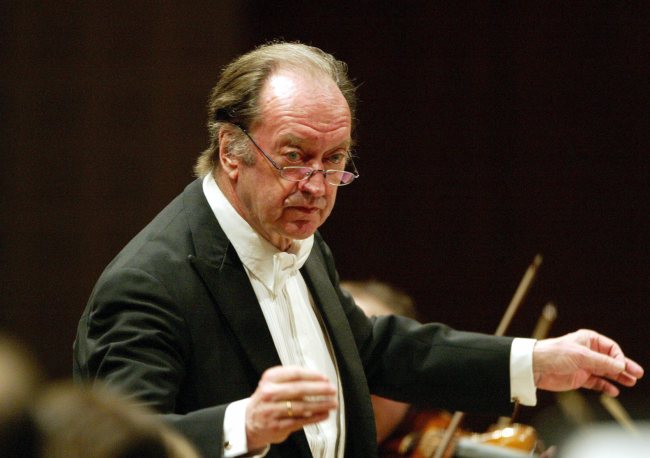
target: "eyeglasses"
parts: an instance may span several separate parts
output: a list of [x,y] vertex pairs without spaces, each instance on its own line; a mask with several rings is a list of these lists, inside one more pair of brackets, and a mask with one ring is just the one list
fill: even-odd
[[337,170],[333,169],[329,170],[319,169],[303,166],[279,166],[255,141],[243,127],[235,123],[255,146],[279,173],[281,177],[289,181],[296,182],[307,180],[316,173],[322,173],[326,182],[330,185],[335,186],[344,186],[349,184],[360,176],[351,156],[347,155],[354,171]]

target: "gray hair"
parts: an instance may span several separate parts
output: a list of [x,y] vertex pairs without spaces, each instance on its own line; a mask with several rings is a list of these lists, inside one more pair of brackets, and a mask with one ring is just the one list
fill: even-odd
[[[258,101],[262,89],[268,77],[280,68],[292,68],[328,75],[337,85],[347,102],[352,116],[352,127],[354,131],[356,104],[356,88],[348,76],[346,64],[318,48],[295,42],[272,42],[261,46],[239,57],[224,67],[217,83],[210,94],[207,126],[210,137],[210,145],[199,157],[194,168],[195,174],[200,177],[210,174],[219,163],[219,133],[224,126],[234,123],[246,129],[261,118],[261,114]],[[229,152],[249,164],[253,163],[255,158],[242,132],[237,132],[234,140],[229,146]]]

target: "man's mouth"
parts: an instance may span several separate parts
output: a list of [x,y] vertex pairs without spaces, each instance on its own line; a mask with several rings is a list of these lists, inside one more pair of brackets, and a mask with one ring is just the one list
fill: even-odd
[[317,207],[296,206],[295,206],[291,207],[301,212],[311,214],[319,211],[319,208]]

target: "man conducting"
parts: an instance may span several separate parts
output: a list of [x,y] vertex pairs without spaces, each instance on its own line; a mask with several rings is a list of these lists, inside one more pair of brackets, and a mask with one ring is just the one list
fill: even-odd
[[351,156],[356,90],[347,75],[345,64],[319,49],[301,44],[276,42],[259,47],[226,66],[210,97],[210,147],[197,159],[197,178],[119,253],[99,278],[81,319],[74,347],[74,374],[78,380],[99,379],[154,408],[196,444],[204,456],[335,457],[373,457],[377,452],[370,393],[455,410],[510,413],[514,398],[525,404],[535,404],[535,389],[564,390],[585,387],[618,395],[617,383],[632,387],[644,370],[625,356],[613,340],[586,329],[557,338],[538,341],[497,337],[456,331],[440,324],[422,324],[396,316],[369,319],[340,288],[331,252],[317,231],[332,211],[339,186],[350,184],[359,175]]

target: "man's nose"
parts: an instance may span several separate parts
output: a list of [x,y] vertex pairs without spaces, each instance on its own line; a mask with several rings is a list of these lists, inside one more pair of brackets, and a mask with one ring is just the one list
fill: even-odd
[[301,190],[309,193],[315,196],[321,196],[325,194],[325,190],[328,185],[326,182],[324,170],[315,170],[310,177],[303,181],[299,182],[301,186]]

